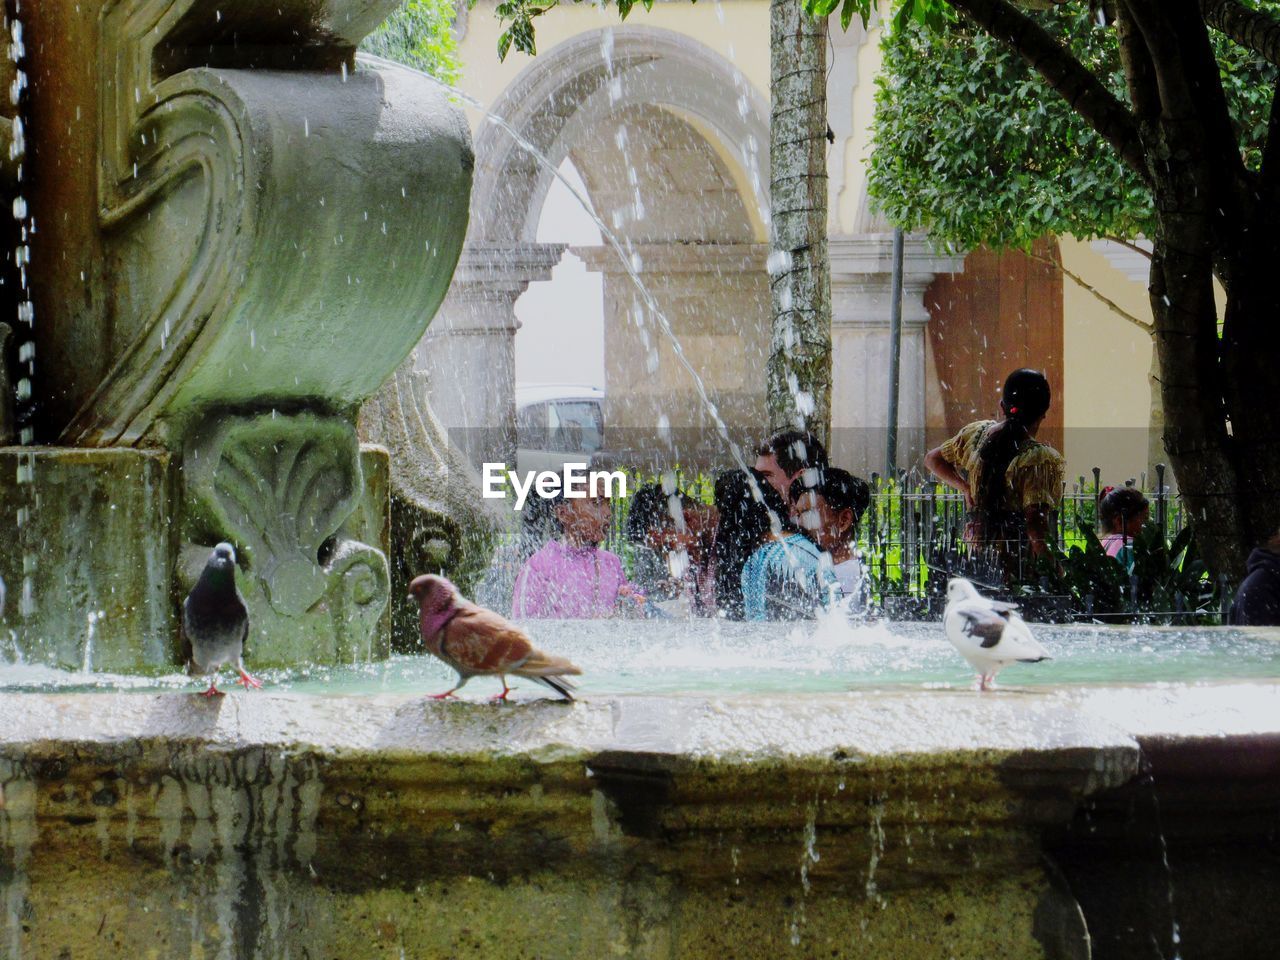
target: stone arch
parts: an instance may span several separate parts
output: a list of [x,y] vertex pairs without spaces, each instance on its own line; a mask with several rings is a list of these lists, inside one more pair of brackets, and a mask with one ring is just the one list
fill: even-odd
[[554,175],[531,157],[510,131],[543,154],[554,168],[620,110],[658,106],[692,126],[714,150],[744,198],[756,242],[766,241],[768,200],[768,103],[739,70],[703,44],[671,30],[621,25],[580,34],[536,58],[489,107],[491,113],[503,119],[511,131],[489,122],[482,123],[475,140],[477,162],[472,198],[471,243],[534,242],[540,211]]
[[[764,411],[763,384],[749,374],[755,356],[767,349],[769,296],[765,266],[768,225],[768,106],[763,96],[736,67],[696,40],[673,31],[625,25],[582,33],[539,55],[488,107],[501,123],[482,121],[474,136],[476,157],[468,238],[449,297],[418,353],[433,409],[474,462],[507,459],[514,453],[514,303],[532,281],[548,280],[564,246],[537,242],[537,228],[548,191],[563,160],[573,158],[593,206],[623,245],[672,324],[725,420],[759,427]],[[667,344],[641,334],[632,319],[640,311],[637,294],[616,251],[606,246],[574,249],[590,268],[604,274],[607,421],[626,430],[633,450],[651,442],[642,433],[663,424],[692,428],[711,445],[719,442],[707,410],[694,399],[695,387]],[[485,389],[459,381],[459,371],[485,371]],[[655,201],[647,213],[626,214],[643,193]],[[540,163],[527,147],[546,157]]]

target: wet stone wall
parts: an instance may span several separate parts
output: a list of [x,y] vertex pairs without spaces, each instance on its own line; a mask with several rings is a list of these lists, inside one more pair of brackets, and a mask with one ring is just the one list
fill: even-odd
[[[189,697],[124,695],[0,696],[0,720],[14,720],[0,744],[0,955],[9,958],[195,957],[359,960],[366,957],[685,958],[823,957],[1081,958],[1089,955],[1083,919],[1073,896],[1042,856],[1043,831],[1069,821],[1085,796],[1132,777],[1137,751],[1115,741],[1014,751],[996,745],[889,753],[834,746],[849,735],[828,703],[802,708],[794,731],[811,745],[803,753],[748,745],[768,730],[744,707],[696,701],[617,701],[567,706],[543,701],[507,709],[392,698]],[[703,729],[684,750],[666,749],[642,732],[659,719],[675,723],[663,736]],[[716,727],[739,731],[739,747],[711,750]]]

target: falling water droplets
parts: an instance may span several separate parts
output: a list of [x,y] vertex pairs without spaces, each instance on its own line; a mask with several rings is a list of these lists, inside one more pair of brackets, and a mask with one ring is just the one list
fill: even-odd
[[867,899],[884,908],[887,904],[879,890],[876,874],[878,866],[884,855],[885,845],[885,833],[883,827],[883,820],[886,804],[882,798],[874,800],[870,807],[870,818],[869,831],[871,842],[871,851],[868,864],[865,892]]
[[771,277],[779,276],[791,270],[792,266],[792,257],[789,251],[774,249],[769,254],[766,261],[766,269]]
[[615,41],[613,30],[607,29],[601,32],[601,41],[600,45],[601,55],[605,63],[606,72],[611,73],[613,68],[613,54]]
[[[750,467],[741,447],[731,436],[728,426],[711,398],[703,375],[688,357],[667,316],[641,278],[642,260],[637,252],[626,248],[615,232],[622,226],[622,210],[615,210],[611,216],[612,230],[579,190],[566,178],[565,174],[504,117],[486,108],[480,100],[458,88],[420,71],[415,71],[427,81],[481,112],[483,122],[492,123],[504,132],[539,165],[560,182],[600,231],[605,243],[619,258],[647,313],[668,344],[675,361],[688,376],[700,405],[714,425],[715,431],[727,448],[734,465],[746,472]],[[790,268],[791,256],[783,251],[776,251],[770,255],[771,274]],[[613,46],[612,31],[602,33],[602,53],[611,70]],[[614,139],[621,149],[626,142],[625,128],[619,126]],[[770,511],[772,524],[777,526],[781,520]],[[783,550],[789,554],[790,549],[784,541]],[[733,48],[730,44],[729,55],[733,60]],[[758,184],[758,171],[753,171]],[[657,352],[650,352],[651,361]]]
[[799,870],[801,885],[801,894],[791,920],[789,941],[792,947],[799,947],[801,940],[802,932],[807,920],[806,909],[806,899],[811,890],[810,868],[821,859],[817,849],[817,834],[816,830],[817,804],[816,800],[808,805],[802,836],[802,847]]
[[[22,241],[14,251],[13,264],[17,271],[18,285],[16,316],[18,323],[18,380],[15,387],[15,420],[20,446],[29,447],[35,442],[33,398],[36,354],[34,335],[35,313],[28,282],[28,269],[31,258],[27,238],[35,232],[35,222],[25,197],[24,164],[26,149],[26,128],[21,113],[27,81],[22,65],[25,55],[22,22],[15,17],[10,21],[7,54],[16,69],[9,90],[10,102],[16,109],[12,123],[9,159],[16,162],[16,189],[11,211]],[[23,532],[19,545],[22,555],[22,579],[18,606],[20,615],[29,619],[36,611],[35,573],[37,566],[37,556],[30,531],[30,522],[36,501],[34,452],[19,453],[15,479],[19,489],[16,517],[19,529]]]

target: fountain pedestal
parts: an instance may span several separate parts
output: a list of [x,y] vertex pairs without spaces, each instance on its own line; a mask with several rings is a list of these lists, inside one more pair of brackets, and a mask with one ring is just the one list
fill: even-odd
[[[210,6],[191,0],[46,0],[25,12],[27,94],[22,109],[30,178],[24,199],[39,220],[30,269],[35,321],[28,331],[38,363],[33,390],[35,441],[58,445],[7,453],[29,469],[7,473],[0,502],[23,522],[2,574],[29,602],[5,615],[23,657],[67,665],[55,636],[100,608],[104,581],[130,581],[129,606],[146,606],[145,615],[122,617],[139,666],[171,660],[180,598],[213,543],[228,539],[241,557],[241,588],[250,604],[255,664],[361,658],[387,651],[387,467],[385,455],[361,447],[354,425],[357,411],[407,356],[444,297],[464,236],[473,159],[464,118],[432,81],[391,62],[355,59],[355,45],[396,6],[395,0],[283,1],[267,12],[247,0]],[[130,516],[126,525],[96,526],[110,508]],[[80,484],[103,501],[68,499]]]

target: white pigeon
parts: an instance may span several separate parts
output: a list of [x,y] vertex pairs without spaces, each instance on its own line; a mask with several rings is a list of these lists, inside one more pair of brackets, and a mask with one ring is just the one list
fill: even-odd
[[1015,605],[982,597],[968,579],[954,578],[948,582],[947,593],[948,601],[944,611],[943,624],[947,638],[957,650],[979,673],[981,691],[993,689],[995,674],[1012,662],[1038,662],[1052,657],[1033,636],[1019,614]]

